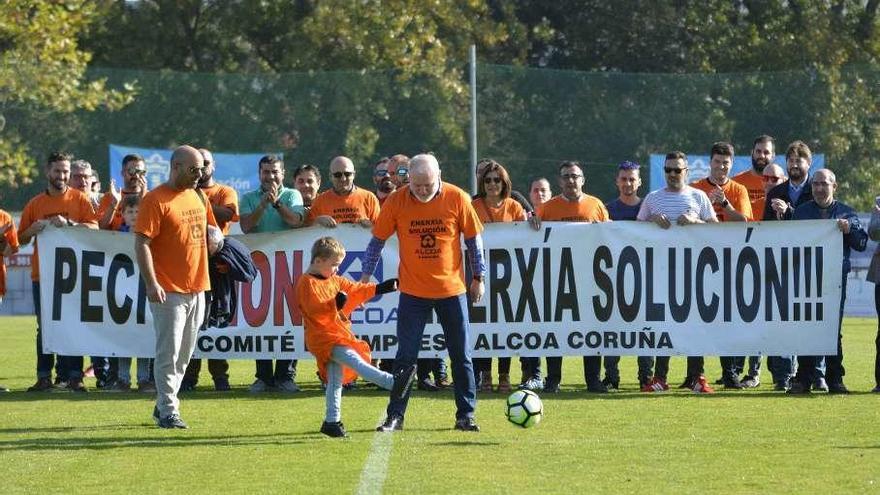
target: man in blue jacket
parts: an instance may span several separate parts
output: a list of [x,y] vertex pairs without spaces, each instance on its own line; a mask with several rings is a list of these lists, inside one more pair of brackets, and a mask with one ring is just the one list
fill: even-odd
[[860,224],[857,214],[850,206],[835,200],[834,196],[837,186],[835,174],[831,170],[823,169],[814,174],[812,185],[813,200],[796,207],[792,216],[792,220],[819,219],[836,219],[838,227],[842,233],[843,253],[842,286],[838,328],[837,351],[836,355],[818,356],[798,356],[798,370],[789,392],[793,394],[809,393],[812,375],[820,370],[823,357],[826,365],[826,377],[828,384],[828,392],[834,394],[845,394],[850,393],[843,382],[844,370],[843,363],[841,327],[846,291],[847,274],[850,270],[850,250],[864,251],[867,246],[868,234]]

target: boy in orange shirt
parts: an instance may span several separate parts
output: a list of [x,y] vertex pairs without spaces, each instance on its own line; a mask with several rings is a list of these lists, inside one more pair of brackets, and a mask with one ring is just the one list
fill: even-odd
[[349,316],[353,309],[378,294],[384,294],[397,290],[397,279],[390,279],[378,284],[354,282],[336,273],[345,256],[345,248],[333,237],[322,237],[315,242],[311,251],[312,259],[306,274],[299,279],[296,286],[296,296],[303,318],[306,346],[316,358],[320,374],[327,379],[325,419],[320,429],[321,433],[333,437],[347,437],[341,417],[342,384],[359,376],[391,392],[392,397],[401,398],[411,385],[416,369],[415,365],[400,369],[394,375],[380,370],[370,364],[370,349],[367,343],[357,338],[352,332]]

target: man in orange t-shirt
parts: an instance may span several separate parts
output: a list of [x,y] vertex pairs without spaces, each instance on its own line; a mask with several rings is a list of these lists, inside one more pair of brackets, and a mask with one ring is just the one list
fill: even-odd
[[[465,431],[480,431],[473,418],[476,404],[476,392],[468,338],[469,326],[460,242],[463,237],[468,248],[472,277],[469,286],[469,294],[476,303],[483,297],[485,266],[482,255],[481,223],[471,204],[471,198],[457,186],[441,181],[439,165],[435,157],[427,153],[411,158],[409,171],[410,181],[408,187],[401,188],[387,199],[373,228],[373,237],[368,246],[363,264],[361,282],[368,282],[378,262],[385,240],[396,233],[399,245],[400,262],[399,266],[400,294],[397,324],[398,345],[394,367],[397,371],[415,365],[427,320],[434,310],[438,315],[452,364],[457,411],[455,429]],[[387,432],[402,429],[409,396],[409,390],[401,398],[392,397],[387,408],[387,418],[376,430]]]
[[764,202],[766,194],[765,187],[765,181],[763,172],[768,165],[772,164],[775,157],[775,143],[773,138],[768,135],[761,135],[755,139],[753,146],[751,157],[752,168],[732,177],[734,181],[744,186],[748,191],[751,204],[752,216],[749,220],[754,221],[761,221],[764,209]]
[[[22,212],[18,232],[19,243],[26,245],[49,225],[61,228],[73,226],[81,226],[93,229],[97,227],[97,221],[92,204],[87,196],[82,192],[69,187],[71,167],[71,155],[55,151],[49,156],[45,170],[48,181],[47,189],[29,201]],[[31,274],[35,313],[37,317],[37,381],[27,391],[49,391],[54,388],[51,378],[51,372],[54,365],[54,355],[43,353],[41,323],[39,264],[39,245],[35,239]],[[69,390],[77,392],[86,392],[82,381],[82,370],[83,360],[81,356],[64,356],[58,355],[57,377],[59,382],[67,381]]]
[[181,146],[174,150],[170,162],[169,180],[145,195],[141,203],[135,230],[135,253],[150,305],[156,337],[154,375],[157,392],[157,402],[153,412],[154,419],[160,428],[188,428],[180,417],[177,394],[188,363],[194,350],[197,334],[205,315],[204,291],[210,290],[207,240],[207,224],[217,225],[216,220],[203,195],[196,191],[204,168],[204,159],[200,152],[191,146]]
[[[705,192],[711,201],[717,218],[719,222],[732,222],[749,221],[752,217],[751,203],[748,190],[742,185],[732,180],[729,176],[734,156],[734,148],[729,142],[715,142],[712,147],[710,153],[710,169],[709,176],[690,185]],[[721,356],[722,382],[726,389],[743,389],[737,370],[737,363],[745,358]],[[683,388],[692,388],[700,376],[704,374],[704,358],[700,356],[689,356],[688,361],[688,369]]]
[[[565,161],[560,164],[558,185],[563,193],[536,207],[536,214],[528,220],[534,229],[540,229],[541,221],[585,222],[592,223],[610,221],[609,214],[602,201],[583,192],[585,178],[579,162]],[[583,356],[584,376],[588,392],[608,393],[607,386],[600,380],[601,360],[600,356]],[[558,393],[561,380],[562,357],[546,357],[547,369],[544,392]]]
[[380,208],[378,199],[372,192],[359,188],[354,184],[355,170],[353,162],[348,157],[340,156],[333,159],[330,164],[330,174],[331,188],[317,196],[312,204],[308,216],[308,221],[329,228],[335,227],[340,223],[356,223],[365,228],[371,228],[378,217]]
[[[204,169],[198,187],[207,198],[218,225],[224,235],[228,234],[232,223],[239,221],[238,206],[238,194],[234,188],[214,181],[215,162],[213,154],[208,150],[201,147],[198,151],[202,154],[204,161]],[[229,367],[228,361],[224,359],[208,359],[208,369],[214,382],[215,391],[230,391],[228,371]],[[193,391],[197,385],[202,363],[201,359],[192,358],[188,364],[185,375],[181,383],[180,391]]]
[[123,186],[121,190],[117,188],[115,179],[111,179],[108,192],[102,196],[97,210],[100,229],[118,231],[123,222],[122,211],[122,199],[127,196],[137,195],[143,198],[147,191],[146,172],[146,165],[144,160],[139,154],[128,154],[122,158],[122,168]]

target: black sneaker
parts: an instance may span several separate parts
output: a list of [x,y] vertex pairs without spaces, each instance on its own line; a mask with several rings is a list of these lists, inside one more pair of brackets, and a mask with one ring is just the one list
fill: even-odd
[[457,419],[454,428],[456,430],[462,431],[466,431],[479,432],[480,428],[475,422],[473,418],[470,417],[466,418]]
[[214,385],[215,391],[230,391],[231,389],[229,382],[227,378],[218,378],[214,380]]
[[603,382],[596,380],[588,383],[586,388],[587,392],[592,393],[608,393],[609,391],[607,386]]
[[825,378],[819,377],[821,378],[816,378],[813,384],[813,390],[828,392],[829,388],[827,382]]
[[799,394],[810,394],[810,383],[804,383],[795,379],[791,384],[790,388],[785,393],[795,395]]
[[[414,364],[410,366],[399,370],[394,375],[394,381],[391,390],[391,399],[402,399],[409,390],[416,373],[416,365]],[[419,387],[421,390],[421,381]],[[436,389],[437,387],[432,384]]]
[[696,384],[696,377],[686,377],[683,383],[677,387],[680,389],[686,389],[693,390],[693,389]]
[[619,380],[617,381],[613,380],[606,376],[602,381],[602,384],[606,387],[609,392],[611,391],[615,391],[619,390]]
[[165,429],[187,429],[188,427],[186,423],[182,420],[178,414],[172,414],[172,415],[162,418],[158,421],[158,427]]
[[347,433],[342,422],[328,422],[324,421],[320,429],[320,432],[330,437],[338,438],[342,438],[349,437]]
[[725,389],[739,390],[744,388],[738,376],[732,375],[723,380],[723,385]]
[[403,430],[404,419],[402,416],[398,416],[392,415],[393,416],[388,416],[382,424],[376,428],[376,431],[385,432],[389,432]]
[[774,389],[776,391],[784,391],[782,392],[788,391],[791,386],[791,379],[789,378],[783,378],[775,384]]
[[841,382],[833,382],[828,385],[828,394],[849,394],[850,392],[846,386]]
[[196,381],[189,379],[182,379],[179,391],[182,392],[190,392],[195,390],[197,383]]
[[560,385],[558,381],[554,379],[548,378],[545,381],[543,392],[546,393],[559,393],[560,389]]
[[425,378],[418,381],[417,385],[417,389],[423,391],[436,392],[440,390],[440,388],[434,384],[434,382],[429,378]]
[[67,389],[72,392],[79,393],[83,393],[88,392],[88,390],[83,383],[82,379],[71,379],[68,383]]
[[742,388],[757,388],[760,384],[760,379],[756,376],[747,375],[741,380]]

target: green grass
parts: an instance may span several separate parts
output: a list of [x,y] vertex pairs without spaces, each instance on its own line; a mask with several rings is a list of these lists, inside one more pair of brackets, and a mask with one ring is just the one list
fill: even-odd
[[[451,391],[437,394],[413,393],[404,433],[393,434],[384,493],[759,493],[825,492],[838,493],[880,491],[880,395],[872,393],[876,319],[847,319],[844,328],[848,386],[855,392],[849,396],[786,397],[766,383],[756,390],[697,396],[679,391],[656,396],[636,392],[635,358],[622,359],[623,393],[598,397],[582,392],[580,359],[566,359],[562,394],[544,397],[545,422],[530,431],[509,426],[503,415],[504,398],[496,394],[480,397],[477,418],[484,431],[474,434],[452,431],[454,407]],[[301,362],[299,376],[305,391],[297,396],[251,395],[246,390],[254,371],[252,362],[233,361],[231,372],[234,393],[221,394],[211,391],[208,370],[203,369],[203,389],[182,396],[182,412],[192,429],[172,431],[158,430],[150,419],[152,399],[136,394],[29,394],[22,391],[34,381],[33,318],[0,317],[0,381],[15,391],[0,396],[0,493],[133,493],[237,493],[241,492],[354,493],[375,437],[372,430],[381,417],[388,398],[384,392],[361,390],[345,395],[342,416],[353,438],[347,440],[329,439],[317,433],[323,415],[323,397],[314,376],[314,362]],[[676,383],[684,376],[684,358],[674,358],[670,375]],[[708,358],[708,377],[719,376],[718,358]]]

